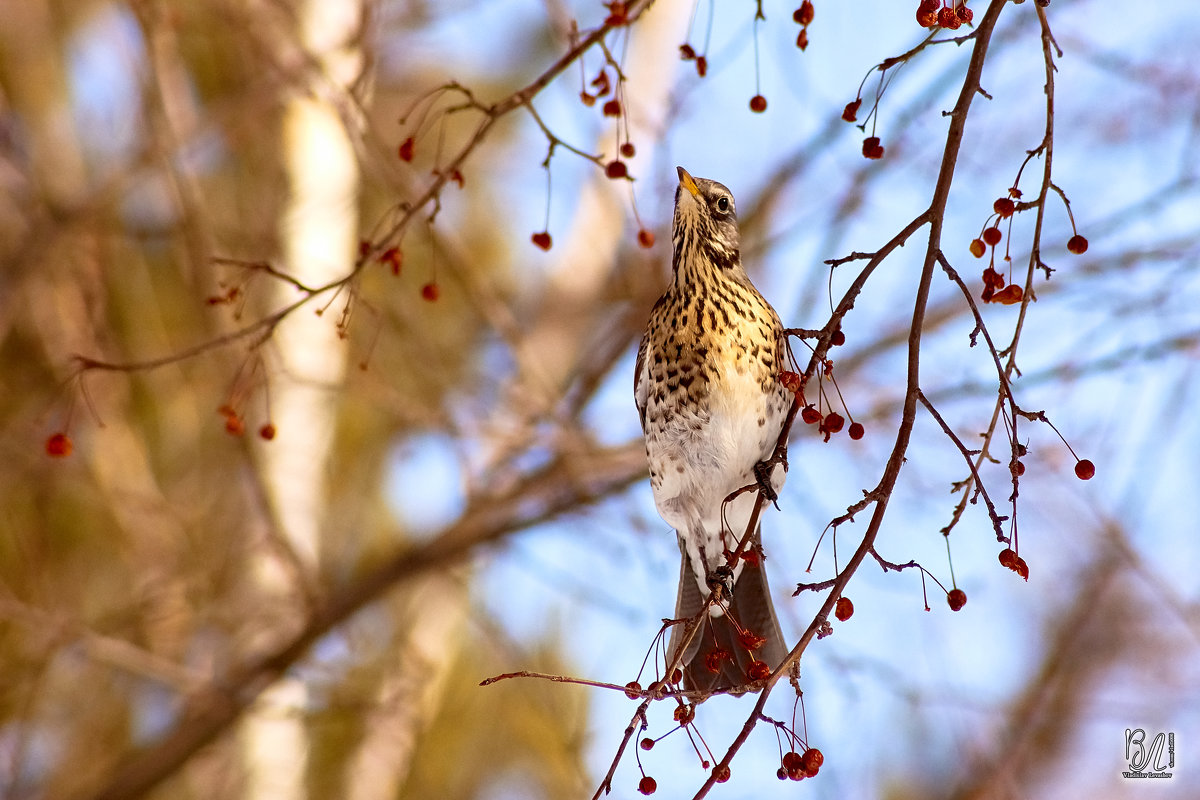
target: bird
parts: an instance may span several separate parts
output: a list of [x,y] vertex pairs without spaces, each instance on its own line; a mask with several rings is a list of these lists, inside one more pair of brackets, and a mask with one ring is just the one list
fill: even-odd
[[[677,621],[697,616],[715,586],[719,597],[681,657],[683,687],[705,691],[737,689],[753,682],[746,672],[755,659],[775,668],[789,652],[776,615],[764,568],[755,555],[761,552],[761,529],[756,529],[747,549],[754,553],[729,567],[726,554],[736,548],[750,521],[756,492],[744,492],[725,505],[728,494],[755,483],[773,502],[785,481],[786,461],[772,458],[794,395],[779,381],[788,359],[785,333],[777,313],[751,282],[741,262],[735,200],[729,189],[717,181],[693,177],[679,166],[672,227],[672,279],[653,308],[639,346],[635,365],[634,396],[642,427],[654,501],[659,514],[676,532],[682,560],[675,614]],[[666,651],[668,663],[675,657],[685,625],[676,622]]]

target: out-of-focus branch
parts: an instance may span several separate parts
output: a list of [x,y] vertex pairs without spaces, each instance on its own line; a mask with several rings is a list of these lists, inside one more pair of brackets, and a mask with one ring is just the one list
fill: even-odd
[[418,576],[459,563],[486,544],[495,543],[513,533],[621,491],[645,473],[644,448],[640,440],[619,447],[578,453],[560,453],[542,468],[519,479],[502,495],[473,498],[458,520],[422,544],[401,550],[378,568],[335,592],[313,614],[302,629],[231,669],[213,685],[189,698],[178,714],[178,723],[158,741],[134,752],[108,774],[98,789],[83,796],[98,800],[139,797],[169,777],[193,755],[230,727],[266,688],[303,657],[315,642],[367,605]]

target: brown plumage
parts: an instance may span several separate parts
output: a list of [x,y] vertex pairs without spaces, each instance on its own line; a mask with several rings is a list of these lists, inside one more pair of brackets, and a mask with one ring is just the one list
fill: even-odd
[[[682,559],[676,618],[688,618],[699,612],[728,550],[735,548],[749,521],[755,493],[744,493],[722,510],[724,497],[741,487],[756,482],[756,465],[772,456],[792,397],[777,379],[785,361],[784,334],[777,314],[752,284],[741,264],[734,198],[725,186],[707,179],[694,179],[680,166],[673,224],[673,281],[653,308],[638,354],[633,389],[644,432],[654,498],[661,516],[677,531]],[[683,658],[686,688],[720,689],[747,683],[745,668],[756,657],[774,668],[787,652],[761,565],[741,560],[733,569],[733,589],[728,611],[716,604]],[[767,642],[753,653],[746,651],[729,616]],[[776,492],[784,481],[784,469],[777,465],[768,479]],[[683,625],[675,626],[668,652],[672,656]]]

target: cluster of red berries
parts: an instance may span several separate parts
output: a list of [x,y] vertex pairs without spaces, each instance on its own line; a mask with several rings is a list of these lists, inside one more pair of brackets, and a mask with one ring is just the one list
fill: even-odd
[[[217,412],[225,418],[225,430],[233,436],[242,436],[245,432],[245,424],[241,415],[229,403],[219,407]],[[264,441],[270,441],[275,438],[277,431],[273,423],[266,422],[259,429],[258,434]]]
[[[862,146],[862,154],[866,159],[877,160],[883,157],[885,150],[879,137],[873,135],[864,139]],[[844,121],[852,123],[856,121],[858,112],[861,108],[862,98],[858,97],[845,106],[841,117]]]
[[[704,659],[706,669],[715,675],[720,672],[724,661],[732,659],[732,654],[728,649],[719,646],[714,648],[706,654]],[[748,652],[753,652],[761,648],[766,643],[767,639],[749,630],[743,630],[738,634],[739,644]],[[746,675],[752,681],[764,680],[770,676],[772,668],[765,662],[754,658],[746,669]]]
[[956,6],[952,2],[947,6],[940,0],[921,0],[916,13],[916,18],[919,25],[925,28],[941,27],[950,30],[957,30],[962,24],[970,24],[973,19],[973,13],[966,5],[965,0]]
[[811,0],[804,0],[800,6],[794,11],[793,20],[802,27],[796,41],[796,46],[803,51],[807,48],[809,42],[808,38],[807,29],[814,16],[814,8]]
[[789,780],[798,781],[816,776],[823,764],[824,758],[820,750],[810,747],[805,750],[803,754],[793,751],[784,754],[781,767],[776,771],[776,777],[780,780]]
[[[832,434],[840,432],[845,424],[845,419],[837,411],[831,411],[824,415],[812,404],[808,404],[801,411],[801,420],[810,425],[817,424],[819,432],[824,434],[825,441],[829,441]],[[849,427],[848,434],[854,440],[861,439],[865,433],[865,427],[860,423],[853,421]]]
[[1029,577],[1029,571],[1028,566],[1024,559],[1017,554],[1014,550],[1007,548],[999,553],[999,563],[1006,568],[1012,570],[1028,582]]
[[[994,268],[995,258],[995,248],[1004,239],[998,223],[1002,220],[1011,218],[1018,209],[1015,202],[1021,198],[1021,191],[1015,186],[1008,190],[1008,196],[997,198],[993,204],[993,212],[979,237],[972,240],[969,245],[969,251],[977,258],[981,258],[992,248],[992,261],[982,274],[983,288],[981,299],[985,302],[1009,305],[1021,302],[1025,296],[1022,287],[1006,280],[1002,274]],[[1068,241],[1067,246],[1068,251],[1074,254],[1081,254],[1088,249],[1087,239],[1076,232]]]

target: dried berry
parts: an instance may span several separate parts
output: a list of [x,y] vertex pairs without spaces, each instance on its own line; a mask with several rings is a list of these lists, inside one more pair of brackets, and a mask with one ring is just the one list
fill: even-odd
[[412,162],[414,155],[415,142],[413,137],[409,137],[400,144],[398,150],[398,154],[400,159],[406,162]]
[[770,666],[765,662],[760,660],[753,660],[747,668],[747,675],[751,681],[756,681],[763,680],[769,677],[771,673]]
[[851,439],[856,440],[862,439],[865,434],[865,428],[860,422],[853,422],[848,429],[848,434]]
[[803,26],[807,26],[812,22],[814,15],[814,8],[810,0],[806,0],[794,11],[793,18],[794,22]]
[[861,97],[847,104],[844,109],[841,118],[847,122],[855,122],[858,111],[862,103]]
[[835,615],[839,621],[845,621],[853,615],[854,609],[852,601],[848,597],[842,596],[837,601],[835,605]]
[[546,251],[550,250],[552,246],[552,240],[551,235],[546,231],[533,233],[530,240],[538,247]]

